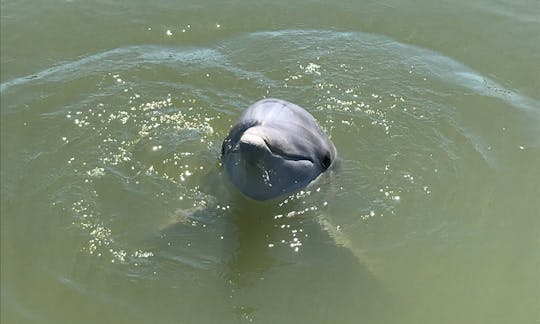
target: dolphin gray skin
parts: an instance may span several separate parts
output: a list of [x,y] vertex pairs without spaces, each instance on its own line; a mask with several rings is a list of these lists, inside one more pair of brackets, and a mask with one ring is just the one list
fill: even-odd
[[242,194],[256,200],[269,200],[300,189],[308,185],[333,164],[336,158],[336,148],[311,114],[297,105],[280,99],[264,99],[250,105],[232,128],[223,143],[221,157],[225,172],[230,180]]

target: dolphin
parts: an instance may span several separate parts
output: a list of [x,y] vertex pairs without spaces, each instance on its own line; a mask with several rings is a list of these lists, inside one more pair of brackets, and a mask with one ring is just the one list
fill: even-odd
[[285,195],[305,187],[315,180],[333,165],[337,154],[335,146],[311,114],[296,104],[280,99],[262,99],[247,108],[232,128],[222,144],[221,159],[226,174],[231,183],[244,195],[255,200],[268,200]]

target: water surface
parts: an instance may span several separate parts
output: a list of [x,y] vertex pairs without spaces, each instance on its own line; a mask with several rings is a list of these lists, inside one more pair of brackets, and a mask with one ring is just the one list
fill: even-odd
[[[416,2],[395,1],[351,3],[306,2],[147,2],[2,1],[1,22],[1,321],[7,323],[126,323],[535,323],[540,321],[540,202],[540,9],[537,1]],[[304,190],[278,200],[259,204],[243,198],[225,181],[219,161],[221,141],[244,108],[263,97],[279,97],[309,109],[332,138],[340,155],[339,168]]]

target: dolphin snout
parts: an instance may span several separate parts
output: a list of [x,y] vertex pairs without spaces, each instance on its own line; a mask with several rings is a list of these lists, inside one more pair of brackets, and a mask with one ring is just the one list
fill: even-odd
[[245,160],[250,163],[255,164],[260,161],[262,157],[272,152],[267,145],[266,141],[260,136],[253,134],[248,133],[244,133],[241,137],[239,141],[239,148],[240,152]]

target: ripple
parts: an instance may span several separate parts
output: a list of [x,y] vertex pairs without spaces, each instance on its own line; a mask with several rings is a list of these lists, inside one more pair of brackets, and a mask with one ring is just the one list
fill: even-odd
[[[30,168],[32,164],[61,165],[62,171],[56,176],[68,178],[77,189],[62,201],[81,237],[81,249],[93,257],[101,257],[114,262],[131,264],[160,258],[204,269],[225,259],[232,248],[220,250],[221,237],[230,238],[226,221],[209,221],[233,217],[235,210],[234,195],[222,182],[218,159],[221,142],[233,121],[249,103],[266,96],[283,97],[308,108],[331,136],[341,154],[342,166],[335,176],[277,202],[278,211],[270,213],[282,231],[267,239],[264,248],[286,247],[288,252],[301,252],[306,243],[300,239],[306,234],[301,224],[288,224],[287,218],[318,219],[338,244],[353,249],[355,244],[339,233],[348,227],[376,223],[386,216],[397,217],[400,207],[429,198],[437,181],[448,180],[465,169],[467,163],[485,164],[491,168],[499,163],[490,141],[473,126],[466,126],[461,117],[470,97],[492,99],[509,110],[538,118],[538,102],[504,86],[457,61],[433,51],[398,42],[384,36],[355,32],[337,32],[325,30],[286,30],[245,34],[223,40],[211,47],[174,47],[151,45],[128,46],[91,55],[2,83],[0,91],[7,106],[2,109],[2,117],[25,119],[23,107],[37,116],[35,121],[25,124],[31,134],[38,134],[29,152],[16,152],[11,159],[27,163],[19,168]],[[175,251],[181,255],[160,254],[148,249],[142,238],[157,233],[172,223],[189,224],[186,236],[177,237],[176,246],[193,236],[206,234],[211,249],[199,244]],[[36,187],[47,187],[45,178],[37,181]],[[53,197],[65,195],[65,189],[57,189]],[[52,143],[55,149],[48,154],[42,154]],[[453,103],[457,98],[466,102],[462,107]],[[8,128],[16,134],[15,126],[5,123]],[[23,154],[33,159],[17,159]]]

